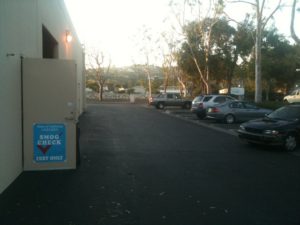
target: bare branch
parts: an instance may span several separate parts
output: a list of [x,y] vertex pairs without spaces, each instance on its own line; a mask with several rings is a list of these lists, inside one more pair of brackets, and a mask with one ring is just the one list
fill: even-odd
[[277,5],[270,15],[269,16],[265,21],[263,21],[262,28],[263,30],[268,22],[279,9],[282,5],[281,4],[282,0],[279,0]]
[[257,4],[258,11],[260,7],[260,16],[261,15],[262,17],[264,9],[265,5],[265,0],[263,0],[262,5],[260,6],[259,1],[260,0],[256,0]]
[[101,102],[103,99],[104,86],[107,80],[106,74],[107,76],[111,65],[111,60],[109,60],[109,64],[105,71],[105,56],[104,52],[100,51],[96,49],[92,49],[91,51],[90,49],[90,54],[88,54],[89,58],[89,63],[94,81],[97,84],[98,88],[98,98]]
[[228,3],[245,3],[250,5],[254,7],[256,7],[256,4],[252,2],[240,0],[231,0],[233,1],[228,1]]
[[293,3],[291,17],[290,30],[292,38],[293,38],[298,45],[300,45],[300,40],[298,36],[296,34],[294,28],[295,13],[296,9],[296,4],[297,0],[294,0]]

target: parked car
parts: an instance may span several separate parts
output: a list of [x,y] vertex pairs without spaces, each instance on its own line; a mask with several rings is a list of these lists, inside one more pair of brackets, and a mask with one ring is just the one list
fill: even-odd
[[278,145],[283,147],[287,151],[294,151],[296,148],[299,140],[300,130],[300,105],[295,104],[291,104],[282,107],[274,111],[265,117],[260,119],[252,120],[241,124],[238,130],[238,134],[239,138],[246,141],[250,143],[264,144],[271,145]]
[[190,100],[181,98],[180,94],[174,93],[162,93],[158,95],[159,96],[149,98],[149,104],[154,106],[158,109],[162,109],[166,106],[179,106],[186,109],[190,109],[191,107],[191,102]]
[[207,117],[219,121],[223,121],[226,123],[230,124],[236,122],[240,122],[249,120],[262,117],[272,112],[272,110],[258,107],[254,104],[247,102],[243,101],[239,101],[235,100],[237,101],[230,101],[211,107],[210,106],[207,110]]
[[211,107],[216,105],[222,103],[230,101],[236,100],[236,99],[230,96],[226,95],[201,95],[196,97],[195,97],[192,102],[192,104],[191,111],[196,114],[199,119],[202,119],[206,117],[206,111],[208,107]]
[[289,103],[293,103],[300,102],[300,90],[299,88],[294,90],[291,93],[283,98],[283,101]]
[[204,97],[204,95],[198,95],[200,96],[196,96],[192,101],[191,110],[192,112],[196,112],[197,109],[200,103]]

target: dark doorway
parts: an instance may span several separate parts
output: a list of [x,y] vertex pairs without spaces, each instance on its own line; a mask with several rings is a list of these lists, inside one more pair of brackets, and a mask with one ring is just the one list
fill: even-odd
[[58,58],[58,43],[56,40],[47,29],[44,25],[42,28],[43,47],[43,58]]

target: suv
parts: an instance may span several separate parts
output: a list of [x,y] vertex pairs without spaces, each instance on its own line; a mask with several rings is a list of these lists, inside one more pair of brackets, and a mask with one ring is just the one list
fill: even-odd
[[158,95],[159,96],[149,98],[149,104],[154,106],[158,109],[162,109],[166,106],[179,106],[186,109],[190,109],[191,107],[191,101],[186,99],[181,98],[180,94],[174,93],[162,93]]
[[289,103],[291,103],[300,102],[300,89],[296,89],[293,91],[288,95],[284,97],[283,101]]
[[199,119],[202,119],[206,117],[206,111],[208,107],[212,107],[218,104],[223,103],[229,101],[233,101],[237,99],[227,95],[201,95],[196,97],[195,97],[192,103],[191,111],[196,114]]

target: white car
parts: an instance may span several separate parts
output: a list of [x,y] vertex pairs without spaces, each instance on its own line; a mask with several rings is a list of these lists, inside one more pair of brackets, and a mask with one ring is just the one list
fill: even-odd
[[293,103],[300,102],[300,89],[294,89],[296,90],[292,91],[289,95],[285,96],[283,100],[284,102]]

